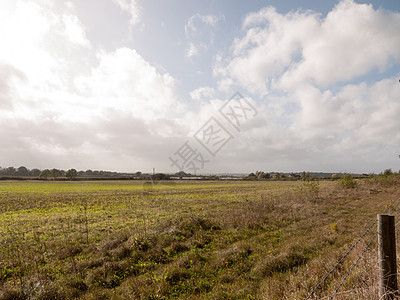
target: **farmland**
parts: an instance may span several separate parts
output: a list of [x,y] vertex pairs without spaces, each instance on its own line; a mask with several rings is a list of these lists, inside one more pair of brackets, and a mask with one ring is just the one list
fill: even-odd
[[[365,179],[359,181],[356,188],[343,188],[335,181],[187,181],[165,181],[154,185],[139,181],[97,181],[89,182],[67,181],[4,181],[0,183],[0,299],[216,299],[303,299],[330,269],[348,247],[400,192],[395,180],[387,181]],[[319,297],[330,293],[334,283],[341,279],[340,269],[318,293]],[[374,287],[370,283],[371,277],[364,273],[358,293],[366,293],[366,289]],[[345,290],[351,286],[358,274],[349,277]],[[372,267],[371,261],[363,261],[364,267]]]

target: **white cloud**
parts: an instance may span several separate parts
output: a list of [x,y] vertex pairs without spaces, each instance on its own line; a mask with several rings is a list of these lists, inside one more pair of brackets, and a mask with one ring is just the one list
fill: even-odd
[[[396,169],[400,142],[400,121],[398,117],[400,113],[400,105],[397,101],[400,97],[400,88],[396,78],[388,78],[371,85],[365,83],[345,85],[336,92],[325,90],[320,90],[311,86],[298,91],[292,95],[278,96],[270,96],[268,102],[256,104],[258,115],[242,129],[217,157],[215,163],[224,170],[239,171],[246,167],[248,171],[262,170],[267,171],[294,171],[311,170],[318,171],[323,170],[335,172],[377,172],[390,167]],[[240,162],[236,166],[233,162]]]
[[191,58],[199,54],[199,50],[198,49],[193,43],[189,43],[188,47],[187,47],[185,55],[187,58]]
[[191,92],[190,95],[193,100],[200,101],[205,101],[209,102],[210,101],[214,98],[215,94],[215,90],[213,88],[209,87],[199,87]]
[[218,16],[210,14],[208,15],[202,15],[198,13],[189,18],[185,26],[185,30],[186,36],[188,43],[185,56],[188,58],[192,58],[200,54],[200,50],[207,50],[209,46],[213,44],[215,39],[214,32],[218,27],[218,23],[226,19],[223,14]]
[[46,6],[42,6],[32,1],[17,1],[13,10],[10,10],[8,16],[0,20],[0,38],[2,42],[2,46],[0,49],[0,62],[10,65],[25,74],[31,86],[35,86],[37,90],[45,90],[52,86],[57,86],[61,88],[66,85],[64,75],[70,66],[70,60],[77,60],[75,56],[82,48],[90,48],[90,43],[86,36],[81,24],[76,17],[67,12],[60,15],[55,14],[51,9]]
[[[0,49],[0,138],[3,142],[0,152],[0,160],[10,165],[25,165],[29,167],[59,167],[96,168],[127,170],[131,168],[141,168],[160,156],[165,157],[166,167],[169,161],[165,152],[175,146],[174,137],[183,136],[186,132],[176,117],[184,107],[177,101],[175,90],[176,80],[166,72],[162,72],[146,61],[134,49],[120,48],[113,51],[106,51],[94,48],[86,36],[85,30],[79,19],[68,10],[57,14],[51,5],[41,5],[33,1],[18,1],[8,11],[7,17],[0,20],[0,37],[3,45]],[[167,140],[170,144],[165,146]]]
[[99,65],[92,69],[90,77],[82,77],[77,80],[77,84],[84,95],[96,102],[92,105],[97,105],[103,109],[107,107],[125,112],[129,111],[139,118],[158,118],[166,115],[170,113],[172,109],[179,109],[174,90],[175,84],[175,80],[168,74],[160,74],[155,67],[146,62],[136,51],[128,48],[120,48],[113,52],[109,53],[103,52],[98,55]]
[[63,25],[65,26],[65,34],[68,40],[72,43],[81,46],[86,47],[90,47],[91,45],[81,24],[77,17],[73,15],[66,15],[62,16]]
[[[400,86],[392,71],[399,64],[399,14],[374,9],[370,6],[343,0],[325,18],[311,10],[280,14],[270,7],[248,15],[243,22],[243,34],[234,40],[230,54],[225,58],[217,56],[214,71],[219,81],[219,88],[229,93],[240,88],[244,94],[254,93],[254,99],[265,96],[266,101],[257,103],[258,114],[218,155],[204,171],[302,170],[373,171],[393,161],[392,156],[400,143],[399,123],[400,105]],[[218,109],[226,99],[215,99],[216,91],[205,83],[190,93],[191,99],[201,103],[197,112],[189,111],[176,95],[181,83],[160,66],[149,62],[135,49],[124,47],[102,49],[88,39],[84,26],[72,6],[57,7],[50,1],[7,1],[0,3],[0,131],[0,160],[9,165],[26,165],[30,167],[67,167],[120,170],[149,171],[153,166],[165,170],[171,170],[168,157],[212,116],[218,116]],[[194,15],[187,23],[187,57],[193,58],[208,49],[223,17]],[[129,9],[134,2],[119,2],[120,7]],[[371,78],[371,72],[380,73],[379,79]]]
[[[400,142],[400,121],[398,117],[400,113],[400,89],[397,78],[387,78],[370,85],[365,83],[345,85],[336,92],[328,90],[321,90],[310,85],[302,88],[292,94],[275,98],[272,95],[267,103],[257,105],[258,114],[255,121],[250,124],[229,148],[229,153],[248,166],[253,165],[256,169],[275,170],[321,170],[363,172],[376,172],[396,165]],[[240,150],[244,147],[246,151]]]
[[185,26],[185,31],[187,36],[188,36],[194,35],[202,33],[200,31],[204,28],[203,26],[213,27],[217,27],[218,22],[225,19],[223,15],[218,16],[209,14],[210,15],[202,15],[198,13],[189,18],[187,23]]
[[303,59],[282,77],[282,84],[286,86],[307,80],[313,80],[317,85],[326,86],[338,82],[345,82],[366,74],[371,71],[384,71],[392,61],[400,62],[400,54],[397,50],[400,46],[400,37],[398,33],[400,29],[400,14],[387,12],[373,9],[372,5],[358,4],[351,1],[342,1],[327,16],[319,28],[316,28],[313,40],[303,41]]
[[232,49],[232,56],[219,64],[215,68],[215,73],[221,76],[223,80],[227,77],[232,79],[234,83],[238,83],[252,92],[264,95],[271,89],[279,87],[284,90],[294,90],[297,86],[307,83],[313,83],[323,87],[340,82],[345,82],[362,76],[371,71],[384,71],[392,61],[400,62],[400,54],[397,50],[400,46],[400,14],[381,10],[374,10],[372,5],[358,4],[350,0],[341,1],[324,19],[320,14],[309,11],[300,11],[289,13],[284,15],[280,14],[272,7],[265,8],[256,13],[249,14],[243,22],[244,37],[235,39]]
[[[18,116],[33,119],[46,114],[52,114],[61,120],[68,119],[74,116],[81,119],[96,115],[103,109],[109,108],[133,111],[142,118],[160,116],[167,113],[169,107],[180,108],[175,102],[175,81],[168,73],[162,74],[153,66],[148,63],[134,49],[122,48],[109,52],[93,49],[81,23],[76,16],[68,12],[57,14],[47,6],[42,6],[32,1],[18,1],[7,17],[0,21],[0,38],[4,44],[0,49],[0,76],[4,79],[1,90],[14,94],[12,102]],[[98,61],[98,66],[91,67],[87,60]],[[15,80],[25,79],[21,84],[14,84]]]
[[[400,89],[397,78],[391,70],[400,63],[400,35],[400,13],[373,9],[372,5],[360,4],[347,0],[341,2],[324,17],[314,11],[298,11],[280,15],[272,6],[246,16],[242,28],[245,33],[234,40],[228,57],[216,56],[214,74],[219,81],[219,89],[230,92],[239,85],[249,92],[264,98],[266,102],[258,105],[259,115],[242,137],[232,145],[231,154],[259,168],[289,170],[296,168],[368,172],[389,167],[395,162],[400,142],[400,122],[398,116],[400,112]],[[242,156],[239,145],[249,145],[247,156]],[[256,164],[260,161],[265,161],[265,167]]]
[[115,3],[124,11],[128,13],[130,16],[130,21],[129,21],[131,26],[134,25],[138,24],[140,20],[141,10],[139,6],[136,1],[137,0],[111,0]]

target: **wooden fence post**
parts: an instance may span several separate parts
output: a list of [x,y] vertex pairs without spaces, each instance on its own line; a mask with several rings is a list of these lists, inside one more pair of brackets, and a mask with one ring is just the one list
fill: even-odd
[[380,299],[389,300],[394,299],[398,296],[397,283],[396,249],[395,228],[395,223],[394,216],[384,215],[378,215],[378,244],[379,266],[379,279],[380,283],[379,290],[379,295]]

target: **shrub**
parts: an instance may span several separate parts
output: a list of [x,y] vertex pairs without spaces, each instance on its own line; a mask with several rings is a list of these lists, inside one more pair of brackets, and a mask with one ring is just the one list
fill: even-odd
[[339,186],[342,188],[356,188],[357,186],[357,181],[349,174],[344,174],[346,175],[342,176],[339,182]]
[[320,190],[320,185],[319,181],[313,178],[306,178],[302,183],[299,188],[300,195],[306,199],[312,200],[310,199],[315,199],[318,197]]
[[393,174],[392,170],[390,169],[385,169],[383,173],[383,175],[388,176]]

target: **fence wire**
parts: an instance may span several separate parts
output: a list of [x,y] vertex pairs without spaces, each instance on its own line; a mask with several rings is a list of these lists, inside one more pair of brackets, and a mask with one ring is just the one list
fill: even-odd
[[[359,243],[370,231],[377,222],[377,218],[365,231],[349,249],[320,282],[318,283],[305,300],[309,300],[313,296],[314,296],[316,291],[323,285],[328,278],[338,267],[347,257],[352,251]],[[355,267],[361,259],[377,235],[377,231],[371,239],[358,258],[344,278],[335,291],[333,295],[328,298],[333,299],[348,277],[353,271]],[[400,195],[390,203],[382,213],[382,214],[386,214],[390,208],[393,214],[396,210],[400,204]],[[353,291],[357,282],[356,282],[352,289]],[[395,207],[393,207],[396,202],[398,202]]]
[[349,299],[350,297],[353,293],[358,283],[364,274],[367,270],[369,268],[370,264],[371,263],[367,262],[362,271],[357,278],[351,289],[348,293],[348,295],[345,300]]
[[377,221],[376,219],[367,229],[357,240],[342,257],[320,282],[309,295],[306,299],[306,300],[311,299],[311,298],[315,293],[317,290],[327,279],[337,268],[347,257],[351,252],[358,244],[369,232],[376,223]]
[[333,299],[348,277],[352,272],[353,270],[357,265],[363,256],[376,237],[377,236],[377,232],[375,232],[375,233],[367,245],[359,256],[356,261],[352,266],[349,271],[342,280],[337,288],[329,299]]

